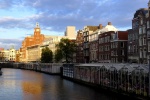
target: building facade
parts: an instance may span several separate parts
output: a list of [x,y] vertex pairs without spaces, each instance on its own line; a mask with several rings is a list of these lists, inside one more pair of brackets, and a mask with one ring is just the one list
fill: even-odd
[[7,59],[11,62],[15,62],[16,60],[16,49],[15,51],[14,47],[13,47],[9,49],[9,59]]
[[124,31],[109,31],[107,32],[101,33],[99,36],[99,62],[104,63],[111,63],[109,62],[116,63],[120,63],[127,62],[127,46],[128,32]]
[[132,63],[147,63],[149,58],[149,54],[148,50],[149,44],[149,37],[148,35],[150,31],[149,30],[149,26],[150,22],[149,24],[148,12],[148,8],[141,8],[136,11],[132,20],[132,29],[129,29],[128,32],[129,33],[128,36],[128,61]]
[[98,40],[98,62],[106,63],[110,63],[111,61],[110,57],[111,55],[111,50],[110,52],[111,46],[111,33],[118,31],[118,29],[113,26],[111,22],[108,22],[108,24],[100,30],[99,29]]
[[75,56],[76,60],[74,61],[77,63],[84,63],[84,59],[83,48],[83,40],[84,42],[83,38],[83,34],[82,30],[80,30],[77,32],[76,43],[77,44]]
[[75,26],[68,26],[66,27],[65,36],[70,39],[75,39],[76,37],[76,31]]
[[40,45],[35,45],[31,46],[28,46],[27,49],[27,62],[40,62],[41,56],[40,49]]
[[150,57],[150,0],[148,3],[148,11],[146,17],[146,25],[147,39],[147,63],[150,63],[149,61]]
[[83,41],[84,39],[83,46],[84,60],[85,63],[89,63],[90,61],[90,52],[89,49],[90,51],[89,44],[89,38],[90,34],[91,34],[99,28],[99,26],[85,26],[83,30]]
[[124,63],[128,62],[127,58],[128,58],[127,52],[128,48],[127,43],[128,45],[128,32],[126,31],[119,31],[111,33],[110,39],[111,38],[110,40],[111,44],[110,45],[111,49],[110,47],[111,54],[110,59],[112,63]]
[[34,29],[34,35],[26,37],[23,41],[22,44],[22,48],[21,46],[22,50],[22,60],[23,62],[27,62],[27,53],[26,50],[27,52],[27,47],[34,46],[35,45],[39,45],[43,42],[45,38],[43,34],[41,34],[41,30],[39,25],[40,24],[36,23],[36,27]]

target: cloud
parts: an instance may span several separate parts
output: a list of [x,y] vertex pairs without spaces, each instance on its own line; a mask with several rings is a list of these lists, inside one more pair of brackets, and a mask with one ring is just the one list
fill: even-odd
[[109,21],[113,23],[113,25],[119,28],[131,27],[131,22],[134,14],[136,10],[143,7],[143,8],[147,7],[148,0],[133,0],[135,1],[129,0],[60,0],[10,0],[3,0],[4,5],[6,6],[2,8],[18,7],[17,4],[22,6],[22,8],[31,9],[35,11],[32,15],[29,15],[22,18],[6,17],[1,18],[0,21],[0,27],[7,28],[14,28],[14,27],[26,29],[33,29],[34,26],[36,22],[39,22],[42,29],[59,32],[65,31],[66,27],[67,26],[71,25],[76,26],[76,29],[83,29],[84,26],[89,25],[96,25],[101,24],[106,25]]
[[0,47],[2,47],[6,49],[10,49],[12,45],[13,47],[14,45],[15,49],[19,49],[21,46],[21,44],[22,40],[16,39],[0,39]]
[[[32,35],[29,33],[32,33],[36,22],[39,22],[41,28],[44,33],[59,35],[59,34],[64,32],[67,26],[75,26],[76,30],[83,29],[84,26],[89,25],[97,25],[102,24],[105,26],[108,22],[112,22],[112,24],[116,27],[120,29],[126,30],[130,28],[131,28],[132,19],[136,10],[140,9],[141,8],[147,8],[147,6],[148,0],[0,0],[0,14],[1,12],[0,19],[0,39],[0,47],[10,48],[13,44],[17,49],[21,47],[21,43],[25,36],[28,35]],[[16,34],[21,39],[10,39],[15,37]],[[7,34],[9,39],[1,39],[7,37]],[[15,35],[12,36],[12,34],[15,34]],[[9,34],[7,33],[10,32]]]

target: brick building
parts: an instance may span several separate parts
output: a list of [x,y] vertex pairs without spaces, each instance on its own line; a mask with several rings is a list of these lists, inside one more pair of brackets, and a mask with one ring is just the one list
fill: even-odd
[[114,63],[123,62],[127,62],[127,45],[128,33],[125,31],[107,31],[109,32],[105,32],[99,35],[99,62],[110,63],[110,62]]
[[76,43],[77,44],[76,51],[76,63],[84,63],[84,59],[83,50],[83,40],[84,42],[83,38],[83,34],[82,30],[80,30],[77,32]]
[[33,46],[34,45],[38,45],[42,43],[45,38],[43,34],[41,34],[41,30],[38,23],[36,23],[36,27],[34,29],[34,35],[26,37],[23,41],[22,44],[22,48],[21,46],[22,50],[22,62],[27,62],[27,53],[26,50],[27,52],[27,47]]
[[98,62],[98,56],[99,58],[98,51],[98,35],[100,34],[101,30],[102,28],[103,30],[103,28],[102,24],[99,24],[99,28],[91,34],[89,36],[89,56],[90,54],[89,61],[92,62]]
[[84,61],[85,63],[89,63],[90,62],[90,58],[89,51],[90,50],[89,47],[89,35],[91,34],[99,28],[99,26],[85,26],[83,30],[83,37],[84,41],[83,46],[84,57]]

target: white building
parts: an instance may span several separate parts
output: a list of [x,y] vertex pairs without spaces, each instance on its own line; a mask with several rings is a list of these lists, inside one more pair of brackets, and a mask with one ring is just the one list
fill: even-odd
[[67,26],[66,28],[65,35],[67,38],[72,39],[76,39],[76,31],[75,26]]

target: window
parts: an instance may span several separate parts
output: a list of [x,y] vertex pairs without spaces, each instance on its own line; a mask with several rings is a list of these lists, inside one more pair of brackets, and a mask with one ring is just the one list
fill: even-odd
[[146,45],[146,37],[143,37],[143,45]]
[[142,46],[142,38],[140,36],[139,41],[139,46]]
[[110,36],[108,36],[108,42],[110,42]]
[[116,49],[118,46],[118,42],[116,42],[115,45]]
[[145,59],[146,57],[146,49],[144,47],[143,56]]
[[107,53],[105,56],[105,60],[107,60]]
[[150,38],[150,31],[148,29],[147,34],[147,38]]
[[108,52],[110,49],[108,44],[108,46]]
[[142,34],[142,28],[140,26],[139,30],[139,34]]
[[140,58],[142,58],[142,49],[140,49]]
[[115,55],[114,54],[113,50],[112,52],[111,50],[111,56]]
[[111,48],[113,48],[113,43],[111,43]]
[[100,40],[102,39],[99,39],[99,44],[102,42]]
[[131,49],[130,48],[130,44],[128,47],[128,52],[132,52],[130,51]]
[[143,34],[146,33],[146,29],[144,25],[143,28]]
[[141,26],[143,23],[143,19],[140,20]]
[[136,52],[136,47],[137,46],[133,45],[133,52]]
[[85,33],[88,35],[89,35],[89,32]]
[[121,42],[120,44],[120,48],[121,46],[123,49],[124,45],[124,42]]
[[148,52],[150,52],[150,41],[148,41]]
[[86,32],[84,32],[84,36],[86,36]]
[[147,21],[147,28],[149,28],[149,21]]
[[121,50],[121,55],[124,55],[124,50]]
[[130,41],[131,36],[132,35],[128,34],[128,40]]

